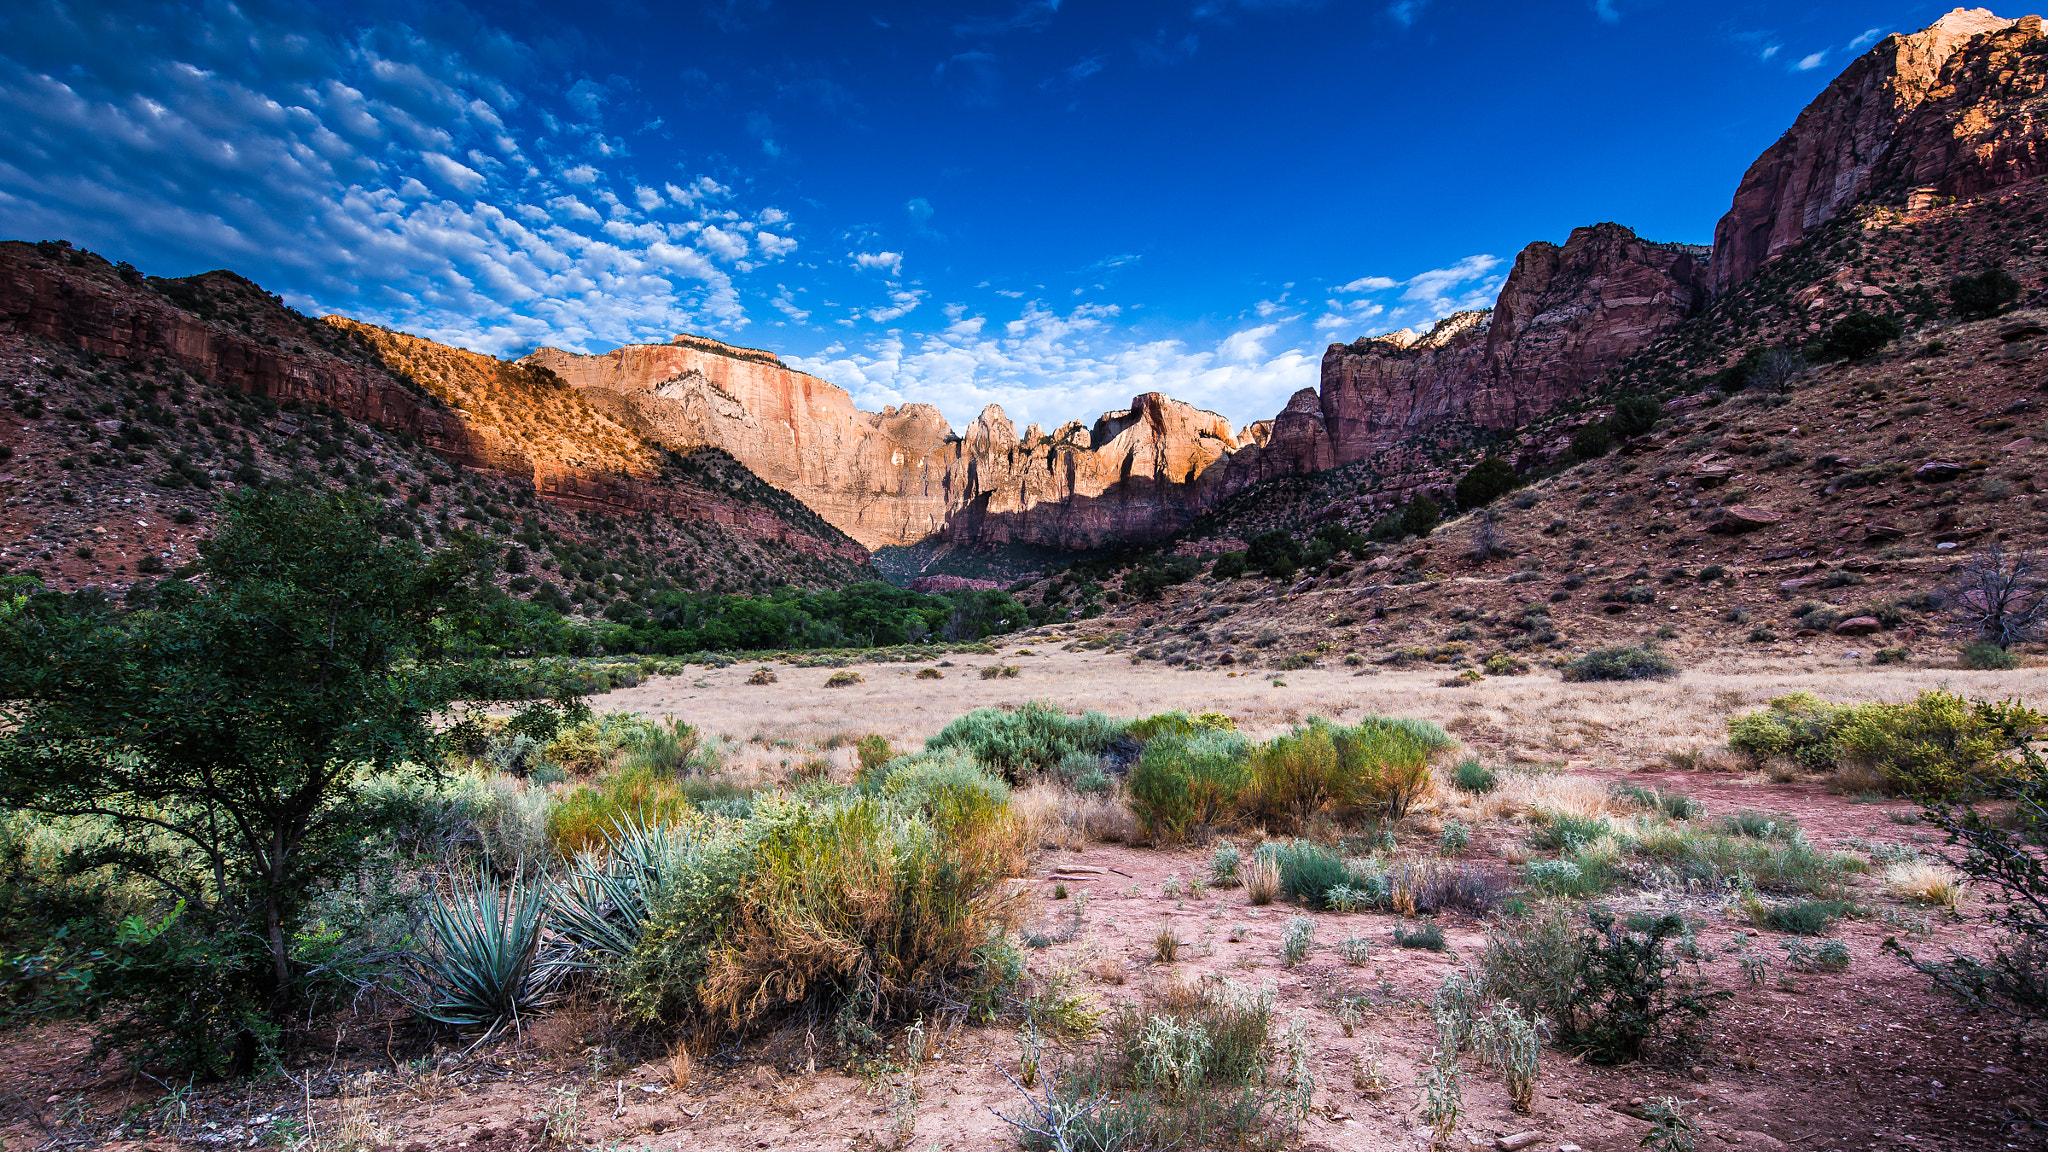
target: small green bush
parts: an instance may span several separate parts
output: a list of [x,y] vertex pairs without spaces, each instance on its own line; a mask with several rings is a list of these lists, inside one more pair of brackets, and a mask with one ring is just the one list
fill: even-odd
[[1615,645],[1595,649],[1570,662],[1563,671],[1563,678],[1568,681],[1628,681],[1675,676],[1679,669],[1668,657],[1652,646]]
[[1835,323],[1829,330],[1819,349],[1821,356],[1826,359],[1862,360],[1878,351],[1902,334],[1904,324],[1895,316],[1856,311]]
[[1356,819],[1372,813],[1397,820],[1429,780],[1429,760],[1456,743],[1437,725],[1422,720],[1368,715],[1349,728],[1317,717],[1255,750],[1251,760],[1254,784],[1246,805],[1252,815],[1299,826],[1318,813],[1329,813],[1341,819]]
[[1300,839],[1263,846],[1259,851],[1270,854],[1279,865],[1281,892],[1313,909],[1329,908],[1328,895],[1333,889],[1355,887],[1351,872],[1338,854],[1311,842]]
[[1583,1052],[1591,1062],[1612,1064],[1634,1060],[1653,1041],[1706,1019],[1715,1001],[1733,995],[1724,991],[1701,995],[1675,989],[1673,977],[1681,963],[1667,945],[1688,935],[1683,921],[1677,914],[1619,925],[1611,913],[1595,908],[1587,913],[1590,928],[1582,937],[1577,971],[1557,1022],[1560,1042]]
[[1447,946],[1441,927],[1433,920],[1424,920],[1420,925],[1412,929],[1404,922],[1397,923],[1392,930],[1396,946],[1403,948],[1443,952]]
[[1075,751],[1099,757],[1124,734],[1124,725],[1092,710],[1076,718],[1052,703],[1033,701],[1011,711],[992,708],[977,709],[957,718],[926,742],[928,751],[958,746],[1013,784],[1032,776],[1052,772]]
[[1824,935],[1835,921],[1851,910],[1851,905],[1844,901],[1832,900],[1802,901],[1789,904],[1766,906],[1762,909],[1761,925],[1775,931],[1801,935]]
[[1947,286],[1947,292],[1959,316],[1965,319],[1982,319],[1995,315],[2018,298],[2022,286],[2009,272],[1993,267],[1975,275],[1953,278]]
[[1189,737],[1171,731],[1154,737],[1147,743],[1127,782],[1131,809],[1144,835],[1177,843],[1195,826],[1219,824],[1236,810],[1252,779],[1249,758],[1252,742],[1233,730],[1207,729]]
[[1475,757],[1467,757],[1459,762],[1454,770],[1453,781],[1460,790],[1476,795],[1488,793],[1498,787],[1498,775]]
[[2019,667],[2018,654],[1991,642],[1980,641],[1964,645],[1959,651],[1959,663],[1963,668],[1971,670],[2009,670]]

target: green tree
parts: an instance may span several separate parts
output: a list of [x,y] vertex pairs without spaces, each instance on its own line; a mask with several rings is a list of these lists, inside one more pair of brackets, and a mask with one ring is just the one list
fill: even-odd
[[[213,970],[161,971],[95,989],[99,997],[140,1001],[141,1016],[163,1020],[188,1064],[205,1072],[250,1072],[265,1038],[302,1004],[307,973],[293,951],[314,886],[350,867],[375,814],[354,789],[367,772],[438,768],[447,750],[479,741],[482,703],[526,698],[537,673],[508,660],[533,620],[495,592],[481,546],[462,538],[437,554],[379,538],[375,503],[354,494],[261,491],[230,498],[218,533],[202,543],[197,586],[168,581],[154,609],[126,614],[80,610],[73,599],[39,595],[0,618],[0,806],[40,815],[98,820],[107,832],[70,862],[154,883],[192,938],[223,943],[209,954],[181,948],[168,956],[211,954]],[[541,738],[584,708],[564,678],[549,699],[525,703],[512,721],[516,730]],[[194,989],[234,988],[249,1011],[197,1015],[163,1010],[161,1002]]]
[[1625,438],[1643,435],[1651,431],[1662,412],[1661,404],[1653,396],[1639,395],[1622,396],[1617,400],[1610,423],[1616,435]]
[[1947,285],[1947,292],[1959,316],[1966,319],[1981,319],[1995,315],[2018,298],[2022,287],[2015,278],[2001,268],[1990,268],[1976,275],[1955,278]]
[[1571,455],[1580,460],[1591,460],[1605,455],[1612,446],[1613,432],[1607,421],[1596,421],[1577,429],[1570,443]]
[[1418,494],[1403,508],[1401,526],[1406,534],[1421,537],[1427,537],[1441,520],[1441,509],[1427,494]]
[[1835,323],[1821,345],[1822,356],[1827,359],[1863,360],[1879,350],[1903,333],[1903,323],[1895,316],[1857,311]]
[[1512,466],[1499,457],[1488,456],[1477,463],[1461,477],[1456,487],[1455,498],[1459,508],[1468,511],[1488,503],[1516,487],[1519,481]]

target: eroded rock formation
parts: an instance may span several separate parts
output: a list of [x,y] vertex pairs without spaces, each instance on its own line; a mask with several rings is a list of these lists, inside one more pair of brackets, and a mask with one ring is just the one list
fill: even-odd
[[2041,102],[2044,71],[2039,17],[2008,21],[1982,9],[1956,9],[1916,34],[1888,36],[1851,64],[1804,109],[1791,128],[1751,165],[1715,231],[1713,288],[1718,295],[1742,284],[1766,262],[1849,208],[1882,195],[1902,200],[1909,189],[1928,188],[1935,195],[1971,196],[2048,170]]

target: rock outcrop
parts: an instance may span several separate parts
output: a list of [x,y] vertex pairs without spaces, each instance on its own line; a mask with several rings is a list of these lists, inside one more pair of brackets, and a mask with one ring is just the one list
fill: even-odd
[[1429,428],[1453,422],[1491,430],[1517,428],[1582,392],[1600,375],[1701,307],[1707,300],[1708,249],[1696,246],[1646,242],[1621,225],[1605,223],[1574,230],[1563,247],[1539,241],[1523,249],[1491,312],[1456,313],[1422,336],[1409,331],[1331,346],[1323,359],[1321,405],[1338,464],[1361,460]]
[[1517,427],[1582,391],[1597,375],[1694,311],[1705,300],[1706,249],[1644,241],[1617,224],[1577,229],[1564,245],[1533,243],[1521,253],[1493,312],[1453,315],[1424,336],[1406,332],[1332,347],[1323,364],[1323,388],[1299,390],[1278,415],[1235,434],[1225,418],[1153,392],[1135,397],[1130,409],[1102,414],[1090,427],[1072,421],[1047,434],[1035,425],[1019,433],[1002,409],[991,404],[957,437],[929,404],[862,412],[843,389],[786,367],[771,355],[692,337],[587,356],[544,347],[525,359],[576,386],[596,409],[662,444],[723,447],[759,476],[799,497],[828,521],[871,548],[943,540],[973,546],[1021,544],[1077,550],[1161,538],[1254,483],[1359,461],[1446,420],[1492,429]]
[[1956,9],[1916,34],[1888,36],[1851,64],[1804,109],[1791,128],[1750,166],[1715,231],[1713,289],[1718,295],[1740,285],[1768,261],[1847,209],[1882,195],[1903,201],[1909,189],[1925,189],[1937,196],[1971,196],[2048,170],[2041,102],[2044,68],[2039,17],[2007,21],[1983,9]]
[[[857,543],[812,520],[816,532],[767,507],[731,498],[721,491],[664,476],[653,450],[626,434],[571,443],[517,435],[512,424],[548,424],[549,391],[568,393],[561,383],[524,371],[496,381],[500,391],[511,387],[520,410],[517,421],[466,410],[490,389],[438,396],[432,391],[442,376],[399,368],[371,353],[378,341],[310,347],[320,325],[289,315],[258,287],[230,273],[215,272],[168,285],[226,286],[257,306],[243,313],[241,331],[180,306],[164,294],[91,268],[40,259],[30,244],[0,244],[0,327],[112,359],[139,362],[157,357],[199,378],[246,393],[332,409],[352,419],[413,437],[439,456],[462,466],[493,471],[533,488],[536,494],[563,506],[616,513],[647,512],[712,523],[759,540],[773,540],[803,553],[865,564],[870,557]],[[513,365],[412,337],[385,333],[391,348],[439,358],[478,379],[501,377]],[[562,395],[577,410],[559,424],[579,423],[588,414],[574,395]],[[364,337],[364,327],[345,321],[336,326]]]

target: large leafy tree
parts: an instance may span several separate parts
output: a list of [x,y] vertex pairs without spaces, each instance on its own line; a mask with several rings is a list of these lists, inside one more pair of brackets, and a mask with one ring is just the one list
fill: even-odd
[[242,988],[252,1011],[230,1023],[204,1024],[234,1050],[221,1069],[245,1072],[255,1063],[265,1022],[274,1028],[301,1002],[303,974],[292,952],[310,891],[352,863],[373,813],[354,794],[364,774],[410,766],[436,771],[450,747],[477,740],[485,703],[520,699],[514,726],[540,736],[583,706],[567,687],[531,700],[536,670],[512,663],[529,625],[492,586],[484,550],[463,541],[436,553],[379,537],[375,504],[349,494],[254,492],[229,501],[217,534],[203,543],[197,581],[167,584],[154,608],[129,614],[90,610],[73,597],[16,597],[0,614],[0,805],[53,817],[80,817],[106,833],[76,852],[75,866],[107,866],[158,885],[203,940],[237,942],[208,953],[231,970],[206,975]]

